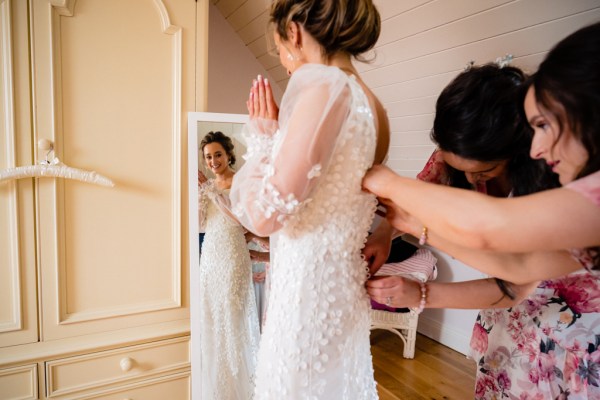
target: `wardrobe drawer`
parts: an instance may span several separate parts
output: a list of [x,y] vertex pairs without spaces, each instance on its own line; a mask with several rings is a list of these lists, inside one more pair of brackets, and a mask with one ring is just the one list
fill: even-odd
[[22,400],[35,399],[39,399],[38,392],[38,383],[37,365],[30,365],[4,369],[0,369],[0,398],[3,400],[8,400],[17,399]]
[[184,337],[117,349],[52,361],[46,363],[47,391],[48,397],[55,397],[67,394],[84,391],[103,386],[116,384],[184,371],[190,369],[190,360],[189,337]]
[[186,372],[142,381],[131,384],[121,386],[107,390],[98,390],[93,393],[88,393],[80,395],[70,396],[65,397],[65,399],[74,400],[166,400],[191,400],[191,390],[190,373]]

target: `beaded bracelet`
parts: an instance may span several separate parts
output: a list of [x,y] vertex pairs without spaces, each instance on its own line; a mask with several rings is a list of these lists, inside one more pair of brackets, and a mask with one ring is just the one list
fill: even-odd
[[428,237],[428,230],[426,226],[423,226],[420,238],[419,239],[419,245],[425,245],[427,241]]
[[426,304],[427,294],[427,287],[425,283],[419,281],[421,294],[419,305],[416,311],[417,315],[423,312],[424,309]]

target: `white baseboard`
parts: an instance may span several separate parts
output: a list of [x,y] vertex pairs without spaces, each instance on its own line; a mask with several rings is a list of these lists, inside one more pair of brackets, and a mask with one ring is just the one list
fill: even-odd
[[448,347],[465,355],[469,355],[469,348],[473,325],[468,326],[468,330],[461,330],[447,324],[442,324],[438,321],[427,317],[426,312],[419,317],[418,327],[417,331],[422,334]]

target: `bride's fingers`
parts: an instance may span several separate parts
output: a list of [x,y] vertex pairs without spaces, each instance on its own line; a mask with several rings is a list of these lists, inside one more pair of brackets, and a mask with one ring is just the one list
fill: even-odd
[[269,83],[268,79],[264,79],[267,110],[267,118],[277,120],[278,118],[278,108],[276,103],[273,97],[272,88]]
[[254,110],[254,115],[257,117],[261,117],[261,112],[259,100],[258,86],[258,82],[255,80],[253,81],[252,94],[252,98]]
[[260,106],[259,113],[260,117],[265,118],[267,117],[267,108],[265,94],[265,85],[263,79],[261,75],[258,75],[258,86],[259,108]]

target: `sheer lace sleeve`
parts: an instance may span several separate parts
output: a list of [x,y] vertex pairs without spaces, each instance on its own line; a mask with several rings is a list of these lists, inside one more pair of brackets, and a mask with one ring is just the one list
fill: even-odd
[[199,216],[199,223],[200,231],[204,231],[206,226],[206,221],[208,205],[208,201],[212,201],[224,214],[228,216],[230,220],[236,224],[240,222],[236,219],[231,210],[231,202],[226,192],[218,189],[214,180],[210,179],[203,184],[199,186],[198,206]]
[[198,187],[198,224],[200,232],[205,232],[206,224],[207,211],[208,201],[207,197],[203,194],[204,186],[209,182],[206,182]]
[[318,65],[305,65],[297,70],[291,78],[282,103],[279,116],[279,129],[272,137],[268,131],[274,126],[265,126],[264,121],[252,121],[243,128],[249,151],[245,156],[246,163],[235,176],[231,192],[231,199],[235,215],[246,228],[260,236],[268,236],[282,227],[287,217],[295,213],[306,203],[310,201],[311,192],[317,183],[320,175],[327,167],[338,136],[349,114],[350,94],[347,76],[337,68]]

